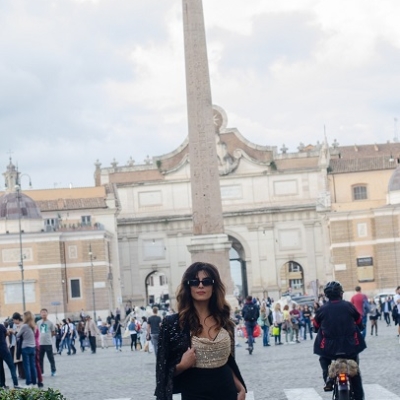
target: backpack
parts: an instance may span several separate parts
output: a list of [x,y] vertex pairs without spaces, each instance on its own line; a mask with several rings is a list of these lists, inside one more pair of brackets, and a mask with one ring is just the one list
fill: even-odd
[[246,321],[253,322],[257,320],[258,316],[258,307],[254,304],[248,304],[250,305],[246,305],[245,316],[244,314],[245,320]]

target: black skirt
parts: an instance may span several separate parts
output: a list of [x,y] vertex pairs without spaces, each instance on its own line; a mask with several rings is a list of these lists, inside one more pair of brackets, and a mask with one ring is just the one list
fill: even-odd
[[227,364],[219,368],[208,369],[204,368],[191,368],[183,373],[181,382],[182,386],[182,400],[237,400],[237,391],[233,377],[233,372]]

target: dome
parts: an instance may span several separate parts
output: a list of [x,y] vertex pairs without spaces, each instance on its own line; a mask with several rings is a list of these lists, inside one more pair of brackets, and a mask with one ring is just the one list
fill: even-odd
[[[7,193],[0,197],[0,219],[17,220],[21,214],[22,219],[42,219],[40,210],[34,200],[28,196],[22,193],[18,194],[17,192],[10,192],[12,193]],[[19,205],[18,202],[18,195],[19,197]]]
[[388,189],[389,192],[398,191],[400,190],[400,164],[395,170],[392,175],[389,182]]

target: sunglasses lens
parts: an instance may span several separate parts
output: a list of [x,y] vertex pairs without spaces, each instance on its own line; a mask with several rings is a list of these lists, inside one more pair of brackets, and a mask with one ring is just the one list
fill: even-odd
[[200,284],[201,282],[204,287],[213,285],[214,281],[214,280],[210,278],[206,278],[202,280],[196,279],[188,280],[188,285],[191,287],[198,287]]

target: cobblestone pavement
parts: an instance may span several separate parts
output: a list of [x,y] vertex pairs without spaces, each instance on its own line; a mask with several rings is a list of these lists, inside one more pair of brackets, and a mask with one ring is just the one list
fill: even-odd
[[[138,351],[132,353],[126,345],[119,353],[112,348],[104,349],[98,348],[97,353],[93,355],[88,351],[71,356],[65,354],[56,357],[57,377],[49,377],[49,364],[45,359],[45,370],[44,385],[59,389],[69,400],[104,400],[113,399],[152,400],[155,383],[155,355]],[[239,339],[240,346],[237,350],[236,358],[249,390],[253,392],[255,400],[298,400],[331,399],[331,394],[323,393],[321,373],[317,356],[313,355],[311,340],[303,341],[299,344],[266,347],[262,347],[261,340],[257,339],[254,352],[251,356],[246,352],[243,339]],[[366,400],[386,400],[393,399],[400,400],[400,382],[398,375],[400,346],[396,327],[386,327],[385,321],[379,321],[379,336],[367,336],[367,348],[361,355],[360,365],[364,383],[368,390]]]

